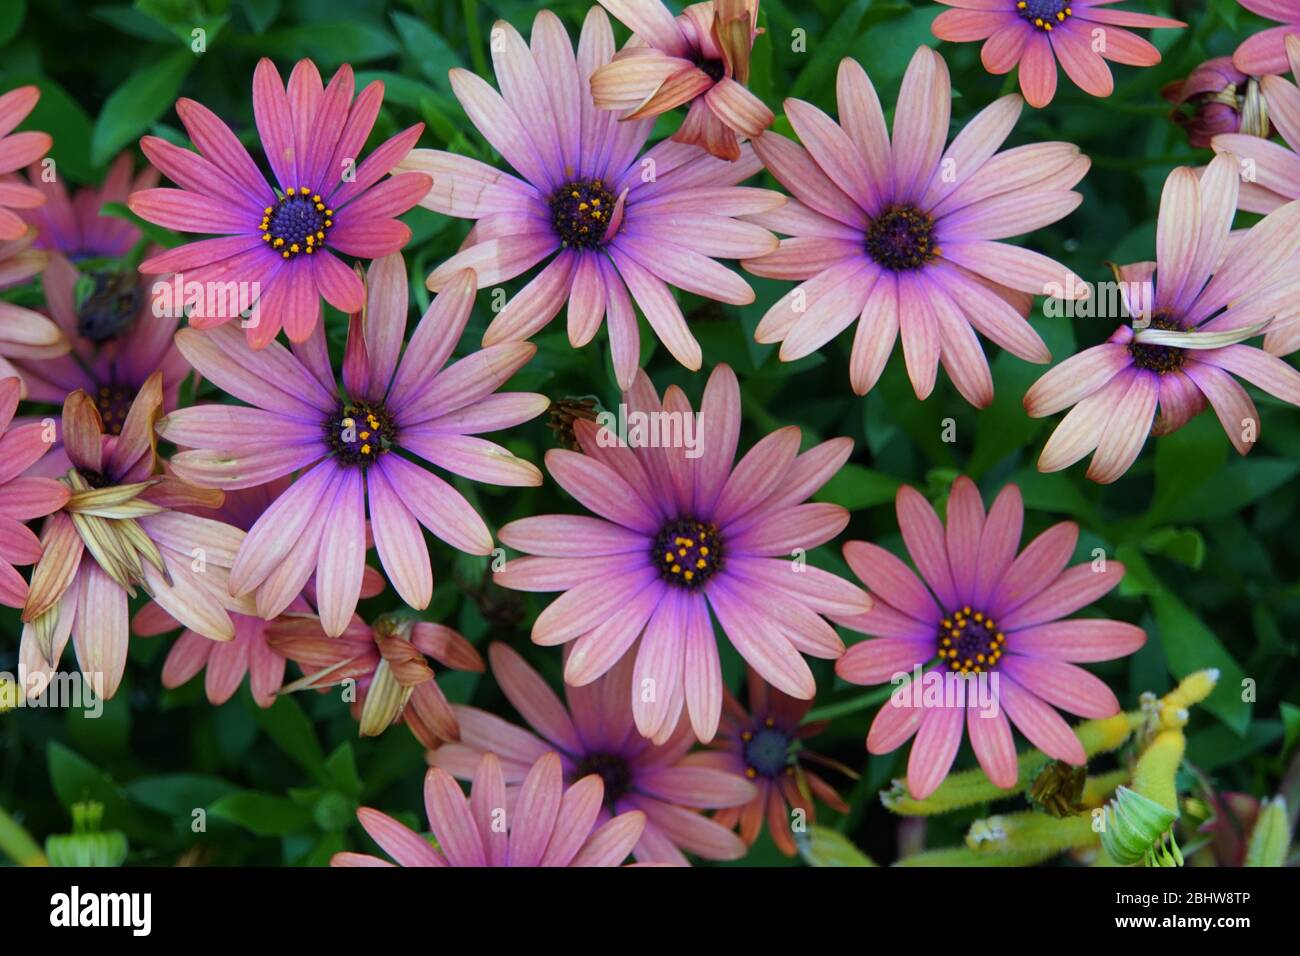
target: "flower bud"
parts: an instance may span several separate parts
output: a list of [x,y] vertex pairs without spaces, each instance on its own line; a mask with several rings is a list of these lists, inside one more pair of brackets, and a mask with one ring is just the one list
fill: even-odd
[[1213,136],[1223,133],[1240,133],[1267,138],[1272,134],[1267,110],[1257,78],[1248,76],[1234,68],[1230,57],[1219,57],[1200,64],[1186,79],[1169,84],[1162,89],[1162,95],[1173,107],[1172,119],[1186,131],[1191,146],[1207,149]]

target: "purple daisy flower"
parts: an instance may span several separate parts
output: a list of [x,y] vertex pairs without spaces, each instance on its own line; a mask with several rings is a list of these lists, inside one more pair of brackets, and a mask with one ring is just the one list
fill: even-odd
[[461,251],[429,274],[428,287],[436,291],[460,269],[474,268],[481,288],[509,280],[548,258],[550,262],[496,317],[485,333],[483,345],[529,338],[568,305],[568,337],[574,348],[590,343],[605,317],[619,387],[630,388],[641,355],[634,300],[667,350],[688,369],[701,368],[702,352],[671,292],[672,287],[726,303],[745,305],[754,301],[754,292],[742,277],[714,260],[753,258],[776,249],[777,240],[768,230],[733,217],[777,208],[785,199],[774,191],[735,187],[762,168],[748,145],[734,162],[718,159],[692,145],[665,140],[641,156],[654,119],[624,120],[594,105],[588,78],[615,56],[613,34],[605,10],[594,6],[586,17],[576,55],[561,21],[547,10],[536,15],[530,47],[513,27],[500,21],[494,29],[493,60],[501,94],[468,70],[451,70],[452,88],[475,126],[523,179],[463,156],[434,150],[414,150],[398,167],[430,174],[434,185],[421,204],[442,214],[477,220]]
[[430,763],[466,780],[473,779],[494,753],[500,759],[505,783],[514,792],[524,783],[532,763],[552,750],[558,753],[565,779],[572,784],[594,773],[604,782],[600,820],[616,819],[630,812],[643,813],[647,824],[633,851],[638,862],[689,865],[685,851],[713,861],[743,858],[748,847],[730,828],[698,811],[745,805],[757,795],[757,788],[739,774],[705,764],[712,755],[690,753],[695,738],[685,720],[675,721],[668,739],[655,743],[638,734],[625,703],[633,688],[633,664],[629,655],[598,681],[580,688],[566,687],[563,702],[521,655],[499,641],[488,647],[492,671],[507,698],[535,733],[478,708],[452,705],[460,730],[459,742],[444,743],[427,755]]
[[[601,777],[592,774],[566,788],[556,754],[544,754],[532,766],[514,801],[506,790],[501,762],[492,754],[481,762],[468,799],[449,772],[434,767],[427,772],[424,787],[425,809],[437,847],[390,816],[368,807],[359,808],[356,816],[365,830],[402,867],[613,867],[621,865],[640,836],[645,816],[635,810],[597,824],[604,793]],[[341,852],[332,857],[330,866],[377,867],[394,865],[368,854]]]
[[141,149],[157,168],[182,188],[150,188],[130,195],[128,205],[141,218],[170,229],[217,235],[152,256],[139,265],[143,274],[184,273],[186,281],[208,290],[237,283],[236,295],[206,295],[189,318],[195,328],[212,328],[255,308],[259,319],[247,325],[248,342],[258,349],[272,341],[283,326],[292,342],[306,342],[319,322],[322,298],[343,312],[357,312],[365,296],[360,280],[333,253],[371,259],[397,252],[410,238],[410,229],[395,218],[410,209],[429,190],[429,180],[421,174],[400,174],[380,182],[415,144],[424,126],[420,123],[394,135],[359,163],[359,154],[374,124],[385,91],[381,81],[370,82],[355,99],[352,67],[343,65],[326,88],[314,63],[304,59],[294,67],[287,89],[273,63],[264,57],[254,71],[253,104],[257,129],[279,189],[273,190],[230,128],[205,106],[185,98],[177,101],[176,111],[199,152],[184,149],[152,135],[141,139]]
[[898,337],[915,394],[923,400],[933,390],[940,361],[965,399],[982,408],[993,400],[993,381],[975,330],[1025,361],[1046,363],[1051,353],[1026,319],[1034,294],[1087,295],[1085,284],[1061,264],[1032,250],[1000,241],[1058,221],[1078,206],[1082,195],[1071,190],[1090,166],[1075,145],[1054,141],[997,152],[1015,125],[1024,104],[1018,95],[1003,96],[975,116],[945,150],[952,92],[947,66],[938,54],[923,46],[914,54],[903,80],[890,136],[876,92],[862,67],[851,58],[841,61],[838,80],[839,124],[813,105],[792,98],[785,102],[786,115],[804,146],[768,130],[753,145],[771,173],[797,198],[778,210],[748,218],[788,235],[775,253],[743,264],[754,275],[802,282],[768,311],[754,333],[760,343],[781,343],[780,358],[789,362],[810,354],[858,321],[850,362],[850,381],[856,394],[865,394],[877,381]]
[[187,449],[172,457],[173,470],[198,484],[225,489],[248,488],[297,471],[300,476],[253,525],[232,569],[231,586],[239,596],[257,590],[257,612],[269,620],[287,608],[315,571],[322,627],[333,637],[343,633],[356,607],[365,568],[367,501],[377,555],[399,595],[412,607],[425,608],[432,595],[432,572],[421,526],[455,548],[480,556],[492,553],[492,536],[473,506],[452,486],[400,452],[411,454],[471,480],[510,486],[540,485],[539,469],[476,434],[517,425],[542,413],[549,404],[545,396],[529,393],[492,394],[534,355],[534,345],[508,342],[476,352],[443,369],[467,323],[475,299],[474,276],[468,272],[449,282],[422,318],[399,361],[408,307],[407,276],[401,256],[393,253],[369,266],[365,309],[352,317],[339,389],[332,370],[322,328],[291,351],[276,342],[256,351],[228,324],[204,333],[185,328],[176,334],[177,346],[200,374],[253,408],[214,403],[181,409],[159,421],[159,434]]
[[537,617],[531,636],[541,646],[574,642],[564,670],[567,683],[580,687],[608,672],[636,643],[635,692],[629,696],[638,730],[660,741],[671,735],[685,706],[696,734],[707,742],[717,730],[723,700],[721,671],[710,610],[738,652],[769,683],[799,700],[815,696],[815,680],[801,653],[832,660],[844,652],[841,640],[821,614],[861,614],[872,602],[860,588],[803,562],[802,553],[832,539],[848,524],[848,511],[831,503],[802,503],[837,472],[853,450],[850,439],[832,439],[799,454],[800,430],[792,425],[767,435],[733,467],[741,423],[739,384],[731,368],[720,364],[708,379],[697,420],[683,391],[672,386],[662,400],[643,372],[623,398],[629,420],[659,421],[664,414],[697,424],[699,457],[691,458],[681,443],[647,445],[581,419],[574,425],[583,453],[553,448],[545,457],[550,476],[599,518],[555,515],[522,518],[500,529],[501,541],[534,557],[512,559],[494,575],[499,584],[522,591],[565,591]]
[[[1124,622],[1099,619],[1063,620],[1118,586],[1126,570],[1116,561],[1067,567],[1078,541],[1078,526],[1069,521],[1053,525],[1018,552],[1024,517],[1022,498],[1016,485],[1006,485],[986,514],[977,486],[963,475],[954,482],[947,502],[946,527],[924,496],[907,485],[899,489],[896,502],[900,531],[920,576],[889,551],[868,542],[849,542],[844,549],[846,560],[878,600],[871,612],[839,622],[874,638],[851,646],[835,666],[840,677],[854,684],[881,684],[923,669],[922,694],[898,688],[872,721],[866,744],[872,754],[890,753],[916,735],[907,768],[907,789],[919,800],[931,795],[948,773],[966,732],[979,765],[997,787],[1014,787],[1019,773],[1011,723],[1045,754],[1078,766],[1087,761],[1081,743],[1054,706],[1087,718],[1105,718],[1119,712],[1118,700],[1105,683],[1075,663],[1111,660],[1135,652],[1147,639],[1141,628]],[[974,686],[982,679],[991,693],[979,701]],[[943,693],[929,693],[936,680],[943,683]]]
[[[1275,210],[1234,241],[1229,232],[1238,201],[1239,159],[1220,152],[1200,175],[1189,167],[1176,168],[1165,181],[1157,225],[1157,260],[1115,268],[1126,310],[1135,326],[1122,326],[1106,342],[1078,353],[1043,375],[1024,395],[1025,409],[1036,419],[1071,407],[1044,447],[1037,464],[1041,472],[1057,472],[1095,451],[1086,476],[1101,483],[1114,482],[1128,470],[1151,435],[1169,434],[1211,405],[1234,448],[1243,456],[1251,451],[1260,431],[1260,414],[1237,376],[1292,405],[1300,405],[1300,372],[1270,352],[1243,343],[1268,327],[1276,332],[1272,347],[1297,345],[1295,255],[1300,249],[1300,202],[1293,201]],[[1252,140],[1251,136],[1215,137],[1216,148],[1223,148],[1222,140]]]

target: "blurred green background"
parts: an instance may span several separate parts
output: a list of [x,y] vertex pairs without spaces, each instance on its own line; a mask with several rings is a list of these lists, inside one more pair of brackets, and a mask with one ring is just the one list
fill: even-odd
[[[853,462],[817,496],[852,509],[850,530],[808,559],[847,576],[838,548],[845,539],[870,539],[903,554],[892,502],[899,483],[915,484],[941,507],[953,475],[971,474],[989,502],[1005,482],[1019,483],[1027,503],[1026,538],[1065,517],[1081,524],[1078,561],[1100,548],[1129,567],[1125,581],[1095,611],[1143,625],[1151,640],[1131,659],[1096,666],[1126,707],[1191,670],[1214,665],[1224,672],[1218,691],[1192,718],[1189,758],[1222,789],[1274,793],[1300,731],[1296,634],[1300,632],[1300,411],[1255,392],[1265,420],[1256,451],[1240,460],[1208,413],[1174,435],[1151,441],[1126,478],[1104,489],[1083,479],[1084,466],[1040,476],[1032,465],[1055,419],[1031,421],[1020,406],[1023,393],[1042,371],[986,344],[998,394],[992,407],[977,414],[943,377],[929,401],[916,401],[897,353],[878,387],[863,400],[847,388],[848,335],[805,360],[780,365],[773,347],[754,344],[751,331],[787,285],[755,278],[759,302],[742,309],[683,297],[709,366],[728,361],[741,377],[745,419],[742,448],[778,425],[800,424],[806,444],[841,434],[855,440]],[[69,806],[89,798],[105,804],[105,827],[126,833],[132,863],[322,864],[338,849],[375,849],[354,822],[357,804],[378,806],[422,830],[420,748],[403,727],[363,741],[338,695],[298,694],[260,711],[244,689],[223,708],[207,705],[200,678],[175,691],[162,690],[159,675],[170,637],[133,640],[128,677],[99,721],[66,711],[19,710],[0,716],[0,804],[38,838],[70,830]],[[43,99],[24,127],[50,131],[60,174],[69,184],[96,183],[115,154],[148,133],[186,142],[172,106],[180,94],[201,101],[227,120],[259,159],[252,122],[251,78],[257,58],[271,56],[285,74],[298,57],[312,57],[327,77],[340,63],[352,63],[362,82],[381,77],[388,91],[370,146],[417,120],[427,124],[421,143],[496,161],[451,95],[446,70],[463,65],[491,78],[486,36],[498,16],[525,31],[542,5],[561,14],[575,38],[587,2],[307,0],[138,0],[133,4],[7,0],[0,14],[0,89],[37,82]],[[1054,139],[1076,142],[1093,159],[1078,212],[1025,240],[1095,282],[1110,278],[1106,263],[1153,258],[1159,188],[1172,166],[1206,162],[1169,119],[1159,88],[1267,25],[1229,0],[1125,4],[1189,22],[1189,29],[1144,32],[1165,54],[1155,69],[1115,66],[1116,92],[1107,101],[1088,97],[1064,80],[1047,110],[1026,110],[1008,145]],[[937,45],[929,30],[939,4],[852,0],[764,0],[752,88],[779,112],[784,96],[801,97],[833,112],[835,65],[846,55],[862,61],[890,111],[903,70],[918,44]],[[871,690],[840,683],[827,662],[814,662],[820,691],[814,712],[836,718],[814,747],[862,771],[858,783],[830,776],[852,803],[851,814],[822,816],[880,862],[895,858],[897,824],[875,795],[904,769],[907,750],[869,759],[862,743],[875,708]],[[437,591],[426,618],[452,623],[483,650],[490,639],[510,641],[559,686],[559,652],[529,644],[530,622],[550,596],[503,593],[488,581],[486,564],[431,541]],[[594,396],[611,407],[618,401],[604,338],[575,353],[558,325],[537,338],[540,354],[509,386],[563,397]],[[979,44],[942,45],[954,82],[953,131],[996,97],[1015,89],[1014,77],[989,77],[979,63]],[[421,278],[457,248],[469,225],[418,210],[406,217],[416,234],[405,252],[416,305],[428,304]],[[494,529],[521,515],[580,510],[549,480],[541,489],[505,490],[461,484]],[[1032,317],[1057,361],[1110,335],[1115,319],[1053,319]],[[681,369],[643,328],[644,365],[660,390],[675,382],[697,400],[706,376]],[[446,695],[515,717],[489,675],[441,674]],[[509,434],[511,450],[536,462],[555,439],[542,418]],[[16,670],[18,614],[0,608],[0,672]],[[977,809],[929,822],[929,846],[957,843]],[[472,351],[490,315],[484,293],[461,348]],[[786,864],[765,834],[744,864]],[[723,664],[731,687],[740,687],[741,661],[727,646]],[[396,606],[392,590],[361,605],[366,616]],[[346,320],[327,309],[332,343],[339,348]],[[207,832],[190,828],[194,807],[208,808]],[[654,138],[670,134],[680,116],[663,117]],[[31,288],[8,293],[17,301],[40,302]],[[955,422],[954,442],[942,440],[946,419]],[[200,28],[206,51],[191,52]],[[966,747],[957,765],[974,765]]]

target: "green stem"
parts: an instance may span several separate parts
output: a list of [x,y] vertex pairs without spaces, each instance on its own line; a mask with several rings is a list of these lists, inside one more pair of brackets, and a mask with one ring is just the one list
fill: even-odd
[[833,719],[873,707],[888,700],[894,688],[890,686],[844,701],[828,704],[822,707],[810,710],[804,721],[808,722]]
[[483,42],[482,33],[478,18],[478,5],[477,0],[462,0],[463,17],[466,28],[466,36],[475,72],[482,77],[488,77],[492,75],[489,68],[487,57],[483,49]]

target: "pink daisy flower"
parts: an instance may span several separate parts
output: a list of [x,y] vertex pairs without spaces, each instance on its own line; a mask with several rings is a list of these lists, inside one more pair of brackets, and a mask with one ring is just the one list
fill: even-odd
[[[1285,142],[1285,146],[1249,134],[1249,130],[1216,136],[1209,142],[1216,152],[1233,154],[1242,165],[1243,178],[1239,185],[1238,208],[1247,212],[1270,213],[1300,197],[1300,154],[1300,91],[1294,83],[1280,76],[1264,76],[1259,84],[1268,117]],[[1286,355],[1300,349],[1300,322],[1287,321],[1298,315],[1293,302],[1279,303],[1280,316],[1266,332],[1263,343],[1264,350],[1276,355]],[[1286,37],[1285,46],[1293,74],[1300,78],[1300,35]]]
[[714,821],[729,828],[739,827],[739,835],[746,845],[753,846],[765,822],[778,849],[786,856],[794,856],[797,849],[792,833],[792,810],[800,811],[807,826],[816,822],[814,797],[843,814],[850,809],[835,789],[805,763],[826,765],[855,780],[859,776],[848,767],[804,749],[803,743],[821,733],[829,722],[803,722],[812,701],[798,700],[768,686],[750,669],[748,673],[748,711],[728,691],[724,691],[724,713],[719,734],[711,744],[713,751],[692,756],[694,762],[744,776],[754,784],[758,793],[744,806],[724,808],[714,814]]
[[155,169],[147,166],[132,178],[133,161],[129,153],[121,153],[111,165],[100,187],[82,187],[71,198],[61,179],[47,181],[39,164],[29,167],[28,177],[33,187],[45,195],[45,205],[24,211],[23,217],[38,233],[35,246],[61,254],[74,262],[84,259],[115,258],[127,255],[143,236],[139,228],[128,220],[100,214],[106,204],[125,204],[132,193],[156,186],[159,176]]
[[900,89],[891,140],[875,90],[859,63],[847,58],[840,63],[837,92],[841,126],[816,107],[794,98],[785,101],[785,113],[803,146],[769,130],[752,144],[770,171],[795,197],[786,207],[749,218],[789,236],[774,253],[742,263],[751,274],[802,282],[769,310],[755,330],[758,342],[781,343],[780,360],[792,361],[812,353],[859,319],[850,362],[850,381],[856,394],[866,394],[878,379],[899,336],[909,377],[919,399],[929,397],[941,362],[961,394],[979,408],[994,398],[991,374],[975,330],[1024,360],[1043,363],[1051,359],[1045,344],[1026,320],[1033,294],[1087,294],[1085,285],[1061,264],[1030,250],[998,241],[1054,223],[1077,207],[1082,197],[1072,190],[1090,164],[1071,143],[1049,142],[996,152],[1015,124],[1023,105],[1019,95],[1004,96],[979,113],[944,150],[952,94],[947,67],[937,53],[923,46],[913,56]]
[[641,639],[635,655],[635,694],[628,694],[638,731],[661,741],[674,733],[684,706],[701,741],[714,737],[722,706],[722,678],[710,610],[739,654],[770,684],[800,699],[812,699],[817,687],[802,653],[832,660],[843,652],[841,640],[821,615],[861,613],[871,603],[867,595],[846,581],[804,563],[799,555],[832,539],[848,524],[848,511],[830,503],[802,503],[836,473],[851,453],[852,441],[841,437],[799,453],[800,429],[790,426],[768,435],[733,467],[741,421],[739,385],[731,369],[722,364],[710,375],[697,420],[683,392],[672,386],[661,399],[643,372],[623,398],[629,416],[659,418],[665,411],[697,421],[700,456],[691,459],[683,447],[645,447],[582,419],[573,424],[583,453],[554,448],[546,453],[546,467],[558,484],[599,517],[552,515],[519,519],[500,529],[502,543],[533,556],[511,560],[494,575],[498,584],[522,591],[565,591],[538,616],[532,631],[533,642],[547,646],[574,642],[565,669],[565,682],[580,687],[603,675]]
[[201,375],[250,407],[214,403],[172,411],[159,424],[159,434],[187,449],[172,457],[175,473],[204,487],[249,488],[298,471],[299,478],[253,525],[231,573],[236,595],[256,593],[257,614],[270,620],[287,608],[315,572],[323,626],[332,637],[342,633],[356,608],[365,566],[367,509],[381,564],[401,598],[416,609],[428,606],[434,581],[422,526],[454,548],[483,556],[493,552],[492,536],[473,506],[452,486],[402,453],[414,455],[465,478],[506,486],[540,485],[539,469],[478,434],[514,426],[543,413],[550,402],[534,393],[494,393],[536,353],[533,345],[516,341],[486,348],[444,367],[466,326],[475,298],[474,275],[467,272],[450,281],[422,318],[402,354],[408,306],[407,270],[399,254],[378,259],[369,267],[364,310],[352,315],[340,387],[332,370],[322,327],[292,351],[274,342],[255,352],[232,326],[177,332],[176,345]]
[[21,384],[16,377],[0,378],[0,605],[19,608],[27,601],[28,585],[15,569],[14,564],[32,564],[39,560],[42,552],[40,542],[24,522],[56,512],[67,502],[69,491],[64,484],[45,478],[23,476],[25,471],[50,450],[41,424],[31,424],[10,428],[20,395]]
[[640,360],[640,347],[634,300],[661,342],[682,365],[697,371],[703,354],[671,291],[672,286],[720,302],[742,305],[755,301],[748,283],[714,259],[756,257],[776,248],[776,238],[761,227],[736,220],[737,215],[776,208],[785,199],[773,191],[735,187],[761,167],[747,145],[734,163],[718,159],[693,146],[667,140],[640,154],[655,122],[651,119],[619,121],[612,112],[596,109],[586,80],[614,56],[613,34],[605,11],[594,6],[586,17],[576,56],[560,20],[547,10],[536,15],[531,49],[509,23],[496,24],[493,57],[501,94],[468,70],[451,70],[451,86],[473,123],[522,179],[466,157],[434,150],[413,150],[400,167],[430,174],[435,184],[421,204],[442,214],[477,220],[462,249],[428,276],[428,288],[438,290],[465,267],[476,271],[480,288],[499,285],[549,258],[549,263],[497,314],[485,333],[483,345],[526,339],[539,331],[568,304],[568,339],[575,348],[589,344],[606,318],[614,369],[621,388],[630,387]]
[[700,755],[689,755],[695,739],[683,720],[663,743],[655,743],[638,734],[625,703],[633,688],[633,662],[627,657],[600,680],[582,687],[566,686],[563,702],[517,652],[499,642],[488,647],[493,673],[509,702],[537,733],[532,733],[481,709],[453,705],[461,732],[460,742],[445,744],[428,753],[429,762],[463,779],[474,778],[491,754],[499,755],[506,785],[513,789],[524,780],[531,764],[549,752],[557,751],[564,777],[571,785],[593,773],[603,780],[602,820],[632,812],[644,813],[645,827],[632,851],[639,862],[689,865],[684,851],[712,860],[735,860],[746,854],[745,844],[725,826],[698,811],[738,806],[752,801],[757,789],[740,775],[704,765]]
[[[426,812],[436,845],[385,814],[367,807],[358,810],[358,819],[369,835],[402,867],[614,867],[622,864],[639,838],[645,822],[644,814],[632,810],[597,825],[604,794],[600,777],[593,774],[565,787],[558,756],[546,753],[533,764],[517,796],[512,799],[506,789],[501,763],[494,754],[481,760],[468,800],[455,780],[445,771],[434,767],[427,772],[424,790]],[[393,865],[371,855],[343,852],[332,857],[331,866],[385,866]]]
[[383,98],[383,83],[374,80],[354,98],[353,70],[345,63],[326,87],[310,59],[298,62],[286,87],[273,63],[264,57],[255,70],[252,102],[259,136],[279,189],[271,187],[229,127],[207,108],[189,99],[178,100],[176,110],[198,153],[147,135],[139,145],[151,162],[181,188],[151,188],[130,194],[128,205],[141,218],[172,230],[218,235],[166,251],[142,261],[141,273],[184,273],[186,281],[207,289],[237,282],[238,295],[206,296],[189,318],[195,328],[213,328],[253,308],[258,320],[247,324],[248,343],[263,348],[284,328],[292,342],[305,342],[318,325],[322,297],[341,312],[361,310],[365,293],[359,277],[334,254],[372,259],[398,252],[410,238],[410,229],[396,219],[429,190],[429,180],[421,174],[399,174],[381,182],[416,142],[424,126],[419,123],[393,136],[361,162],[359,154],[373,126]]
[[25,86],[7,92],[0,97],[0,241],[16,240],[24,236],[28,228],[23,216],[27,211],[44,204],[46,197],[42,191],[7,175],[41,159],[53,143],[48,133],[32,131],[14,133],[14,129],[27,117],[40,99],[40,90],[35,86]]
[[155,373],[134,402],[120,436],[106,436],[93,399],[82,391],[73,392],[64,403],[62,429],[70,468],[61,480],[72,492],[60,510],[46,518],[41,537],[43,555],[34,570],[24,609],[20,661],[29,676],[28,690],[39,696],[71,636],[81,670],[97,694],[107,699],[115,693],[125,668],[129,639],[128,601],[140,587],[179,622],[213,640],[230,641],[236,636],[229,612],[253,613],[250,606],[229,596],[229,569],[245,533],[223,522],[191,515],[179,509],[220,505],[222,496],[159,473],[153,430],[162,402],[161,374]]
[[[54,358],[68,352],[71,346],[59,327],[46,316],[33,310],[0,300],[0,378],[19,376],[21,384],[21,396],[26,396],[27,386],[10,360],[42,360]],[[36,232],[30,229],[22,238],[0,242],[0,291],[24,283],[45,268],[49,261],[49,254],[34,247]]]
[[[163,373],[163,406],[166,411],[176,407],[180,386],[191,369],[172,341],[179,319],[153,306],[153,297],[138,274],[101,271],[89,273],[95,289],[78,307],[76,286],[83,276],[68,258],[58,255],[51,258],[42,275],[47,310],[72,350],[61,355],[14,360],[10,365],[23,380],[29,401],[61,406],[68,395],[80,388],[93,398],[106,433],[119,436],[136,397],[153,374]],[[43,473],[60,476],[71,467],[59,436],[54,452],[39,465]]]
[[[1120,327],[1106,342],[1074,355],[1036,381],[1023,398],[1029,415],[1040,418],[1071,407],[1042,450],[1037,467],[1044,473],[1064,469],[1095,450],[1086,477],[1110,484],[1124,474],[1142,450],[1148,435],[1175,432],[1210,403],[1237,452],[1247,455],[1259,434],[1260,418],[1252,399],[1234,375],[1283,400],[1300,406],[1300,373],[1274,354],[1244,344],[1283,311],[1295,321],[1294,302],[1300,287],[1294,279],[1293,257],[1300,248],[1300,202],[1292,202],[1265,217],[1229,248],[1229,233],[1238,198],[1238,159],[1221,153],[1199,176],[1190,168],[1177,168],[1166,178],[1157,225],[1157,260],[1116,268],[1128,315],[1149,317],[1149,328]],[[1234,141],[1250,137],[1215,137]]]
[[[942,680],[943,694],[896,692],[872,721],[866,748],[873,754],[890,753],[915,735],[907,770],[907,789],[920,800],[933,793],[950,770],[966,729],[978,763],[996,787],[1014,787],[1018,773],[1011,723],[1043,753],[1078,766],[1087,760],[1078,739],[1054,707],[1088,718],[1109,717],[1120,710],[1116,697],[1102,681],[1075,664],[1115,659],[1136,651],[1145,641],[1145,632],[1130,624],[1105,619],[1063,619],[1105,595],[1121,581],[1125,568],[1116,561],[1067,567],[1079,537],[1074,522],[1061,522],[1044,531],[1017,554],[1023,523],[1023,502],[1015,484],[1004,487],[987,513],[974,482],[959,476],[948,495],[946,527],[921,493],[904,485],[896,501],[900,531],[921,577],[886,549],[864,542],[850,542],[844,549],[846,560],[878,600],[871,612],[839,622],[874,638],[851,646],[835,667],[839,676],[854,684],[877,684],[924,669],[923,685]],[[984,679],[991,693],[987,700],[977,703],[974,685]]]
[[395,723],[405,723],[419,742],[428,749],[461,737],[456,717],[436,681],[427,657],[453,670],[483,672],[483,659],[461,634],[443,625],[394,616],[380,616],[371,627],[354,614],[343,634],[331,637],[324,632],[319,618],[311,614],[288,613],[269,626],[267,633],[272,650],[296,662],[306,672],[303,678],[286,687],[287,692],[308,689],[324,690],[350,680],[355,682],[356,697],[349,702],[361,736],[376,736]]
[[1283,25],[1266,29],[1248,38],[1239,45],[1232,57],[1234,66],[1243,72],[1258,76],[1283,74],[1289,70],[1288,58],[1285,46],[1285,38],[1290,34],[1300,35],[1300,2],[1296,0],[1238,0],[1242,6],[1264,18],[1278,22]]
[[1113,92],[1114,81],[1106,61],[1145,67],[1160,63],[1160,52],[1146,40],[1122,27],[1151,28],[1186,26],[1179,20],[1106,8],[1119,0],[938,0],[953,9],[940,13],[931,26],[938,39],[954,42],[985,41],[980,54],[984,66],[991,74],[1002,75],[1019,65],[1019,85],[1028,104],[1039,109],[1050,103],[1057,89],[1057,60],[1073,84],[1092,96],[1107,97]]
[[[167,653],[161,676],[163,686],[170,689],[182,686],[201,671],[205,673],[205,694],[210,703],[217,707],[231,698],[247,674],[252,697],[259,707],[271,707],[283,682],[286,659],[271,649],[267,636],[268,622],[256,616],[231,613],[236,635],[230,642],[214,641],[186,627]],[[289,485],[288,480],[280,480],[263,486],[226,493],[221,507],[208,513],[245,532]],[[134,615],[130,627],[135,634],[146,637],[170,633],[183,626],[157,603],[149,602]],[[291,613],[314,614],[316,603],[314,582],[309,582],[302,596],[290,605]],[[367,567],[361,594],[363,598],[376,595],[384,589],[384,581],[377,571]],[[193,509],[204,517],[202,509]]]
[[626,110],[623,121],[655,117],[689,103],[687,117],[672,140],[700,147],[719,158],[734,162],[742,156],[738,137],[755,138],[775,120],[772,111],[748,89],[751,51],[757,30],[759,0],[714,0],[690,5],[676,18],[660,0],[599,0],[608,11],[634,31],[635,36],[611,61],[591,74],[591,94],[598,109]]

